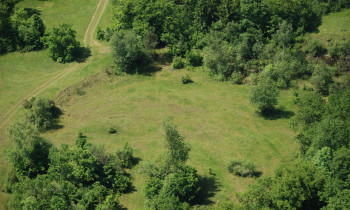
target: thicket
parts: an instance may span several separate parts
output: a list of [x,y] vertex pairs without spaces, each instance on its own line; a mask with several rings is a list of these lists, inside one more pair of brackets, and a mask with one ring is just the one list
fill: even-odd
[[196,169],[186,164],[189,154],[190,149],[184,141],[184,137],[179,133],[176,126],[170,121],[166,120],[163,124],[165,134],[166,152],[158,164],[149,164],[144,167],[144,171],[149,177],[146,181],[145,194],[147,199],[146,202],[148,208],[153,209],[188,209],[198,195],[200,189],[199,182],[199,176],[197,173]]
[[2,54],[18,50],[24,52],[41,49],[44,46],[40,38],[44,36],[45,30],[45,26],[39,15],[37,11],[18,7],[15,6],[21,0],[3,0],[0,4],[0,54]]
[[350,88],[346,88],[330,94],[327,101],[323,99],[321,94],[316,92],[309,92],[305,91],[297,95],[296,102],[298,110],[294,119],[294,127],[298,133],[296,137],[300,144],[300,152],[298,158],[290,162],[281,165],[272,178],[266,178],[258,180],[256,184],[249,186],[245,192],[239,196],[242,205],[246,208],[299,209],[346,209],[350,208],[348,200],[350,188],[350,157],[350,110],[349,106],[350,102]]

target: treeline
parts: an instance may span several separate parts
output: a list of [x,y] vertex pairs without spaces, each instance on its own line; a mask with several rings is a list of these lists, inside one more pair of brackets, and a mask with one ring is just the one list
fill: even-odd
[[297,95],[295,103],[297,104],[298,110],[293,121],[294,127],[298,133],[296,137],[300,144],[300,151],[295,160],[282,164],[276,171],[274,177],[259,179],[256,184],[249,186],[244,193],[239,196],[239,199],[244,208],[251,209],[260,209],[264,208],[279,209],[350,209],[350,204],[350,114],[350,87],[330,94],[327,101],[320,94],[313,91],[303,91]]

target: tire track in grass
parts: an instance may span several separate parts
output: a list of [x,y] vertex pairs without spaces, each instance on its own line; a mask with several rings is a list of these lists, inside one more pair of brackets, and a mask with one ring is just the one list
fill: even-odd
[[[60,80],[76,70],[84,67],[90,63],[88,61],[84,63],[77,63],[72,66],[65,69],[39,86],[30,92],[25,97],[20,100],[1,116],[0,121],[0,129],[2,129],[9,121],[19,110],[21,107],[21,105],[25,99],[29,100],[30,98],[35,96],[39,94],[56,82]],[[92,46],[104,47],[94,39],[94,34],[98,24],[107,6],[109,0],[100,0],[97,6],[88,26],[85,32],[84,39],[83,43],[86,48],[88,44],[92,44]],[[91,57],[89,60],[91,61]]]

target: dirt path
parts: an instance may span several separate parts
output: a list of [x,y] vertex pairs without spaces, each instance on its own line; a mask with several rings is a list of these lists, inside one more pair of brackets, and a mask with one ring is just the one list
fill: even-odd
[[[21,107],[23,100],[28,99],[37,95],[45,90],[53,84],[58,81],[65,77],[76,70],[81,68],[87,65],[90,62],[88,61],[84,63],[77,63],[70,67],[64,69],[53,77],[48,80],[30,92],[23,98],[20,100],[1,116],[0,121],[0,129],[2,129],[17,112]],[[94,39],[94,34],[98,24],[104,12],[109,0],[100,0],[93,15],[89,24],[85,32],[84,39],[83,43],[85,47],[90,46],[94,46],[101,47],[103,46]]]

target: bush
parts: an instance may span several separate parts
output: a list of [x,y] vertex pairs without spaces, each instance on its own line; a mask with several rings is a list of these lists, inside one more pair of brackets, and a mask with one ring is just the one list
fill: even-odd
[[24,99],[23,103],[23,107],[26,109],[31,109],[33,104],[35,100],[35,97],[31,97],[33,98],[28,99],[30,100]]
[[173,58],[172,67],[175,69],[180,69],[184,68],[184,63],[181,57],[176,56]]
[[134,160],[133,153],[133,149],[126,143],[124,146],[123,150],[119,151],[118,149],[116,153],[116,154],[118,158],[120,161],[121,166],[124,168],[131,168],[131,167],[133,164],[133,158]]
[[332,78],[334,74],[334,70],[326,65],[322,64],[318,65],[316,65],[311,78],[311,82],[315,87],[317,91],[325,95],[326,95],[329,93],[329,89],[332,83],[333,84],[334,83],[333,78]]
[[309,54],[314,57],[317,57],[322,56],[327,53],[327,50],[323,45],[318,39],[311,39],[306,41],[306,44],[304,48],[305,52]]
[[240,72],[233,72],[230,78],[231,81],[235,84],[242,84],[244,77]]
[[186,76],[182,76],[182,83],[184,84],[188,84],[193,83],[193,81],[189,75],[189,74],[184,75]]
[[45,130],[53,125],[54,118],[59,116],[58,109],[55,105],[53,101],[47,99],[37,98],[39,99],[35,100],[31,108],[31,112],[28,117],[33,124],[41,131],[45,131]]
[[255,164],[249,161],[239,160],[231,160],[227,165],[227,167],[230,173],[231,173],[238,176],[246,177],[251,176],[249,177],[256,176],[257,173]]
[[108,133],[111,134],[116,134],[117,132],[118,131],[114,128],[112,127],[108,129]]
[[49,55],[54,61],[61,62],[70,62],[77,58],[80,44],[76,39],[76,32],[73,30],[71,25],[65,24],[61,24],[59,27],[55,28],[44,37],[43,38],[44,45],[48,48]]
[[104,31],[99,27],[98,26],[97,33],[97,39],[100,40],[104,40],[105,32],[106,31]]
[[112,52],[114,60],[116,64],[117,71],[119,71],[131,74],[135,73],[139,73],[143,71],[150,63],[150,59],[146,55],[141,49],[139,42],[134,31],[130,30],[126,30],[128,31],[123,31],[115,32],[111,40]]
[[199,51],[193,50],[189,51],[186,51],[185,58],[186,56],[186,65],[189,66],[198,67],[196,66],[201,66],[203,62],[203,58],[200,55]]
[[275,82],[268,78],[260,81],[259,81],[257,85],[253,87],[250,96],[250,102],[257,106],[258,109],[262,112],[273,110],[277,104],[277,98],[279,94],[279,92],[275,83]]
[[341,59],[349,55],[350,55],[350,41],[346,40],[339,41],[335,40],[334,40],[329,43],[329,45],[328,50],[330,54],[333,59]]

